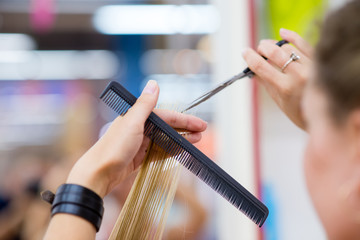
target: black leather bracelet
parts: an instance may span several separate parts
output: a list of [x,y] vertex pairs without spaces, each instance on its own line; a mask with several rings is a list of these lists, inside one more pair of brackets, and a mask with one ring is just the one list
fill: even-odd
[[65,213],[75,215],[80,217],[88,221],[93,224],[97,232],[99,231],[102,220],[102,217],[101,217],[93,211],[87,208],[82,207],[82,206],[70,203],[62,203],[52,208],[51,216],[52,216],[59,213]]
[[75,215],[81,217],[85,219],[93,224],[97,232],[99,229],[101,224],[102,218],[104,212],[103,201],[100,196],[91,190],[82,186],[74,184],[62,184],[58,189],[56,193],[52,202],[52,209],[51,214],[52,216],[58,213],[66,213]]
[[64,203],[70,203],[77,204],[90,209],[97,213],[102,218],[104,210],[103,205],[103,200],[96,193],[91,190],[81,186],[73,184],[62,184],[58,189],[55,196],[52,206],[53,208],[59,204]]

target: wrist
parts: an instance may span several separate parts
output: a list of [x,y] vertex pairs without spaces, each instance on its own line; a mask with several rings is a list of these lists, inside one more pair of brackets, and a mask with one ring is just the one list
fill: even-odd
[[83,162],[81,158],[74,166],[70,172],[68,177],[65,183],[73,184],[77,184],[92,190],[96,193],[103,199],[107,193],[108,186],[105,174],[103,172],[101,167],[97,167],[96,164],[90,162],[88,163]]
[[[63,184],[57,189],[56,194],[54,194],[47,190],[42,193],[42,197],[45,201],[50,203],[52,205],[51,210],[51,215],[52,217],[59,214],[63,215],[64,214],[68,215],[68,214],[77,216],[83,219],[87,222],[91,224],[95,227],[96,231],[99,231],[104,211],[103,201],[101,197],[96,193],[90,189],[84,187],[77,184]],[[75,220],[75,218],[69,218],[67,215],[66,219],[70,220],[71,219]],[[77,220],[74,224],[78,225],[79,221]]]

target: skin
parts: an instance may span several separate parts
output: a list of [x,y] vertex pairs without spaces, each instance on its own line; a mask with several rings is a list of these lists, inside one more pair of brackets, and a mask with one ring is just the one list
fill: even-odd
[[[311,75],[312,58],[313,50],[311,46],[296,33],[282,28],[280,31],[281,38],[288,41],[292,44],[286,44],[281,47],[275,46],[276,40],[261,40],[256,51],[249,48],[244,50],[243,55],[244,59],[247,63],[250,69],[257,75],[252,78],[262,84],[283,112],[300,128],[305,129],[305,123],[301,113],[301,101],[303,90],[307,81]],[[298,61],[290,63],[283,72],[280,71],[281,67],[287,62],[292,52],[296,53],[300,58]],[[264,60],[261,56],[267,57],[268,61]]]
[[[143,134],[145,121],[155,106],[159,95],[159,88],[155,81],[149,81],[135,104],[124,117],[118,117],[113,123],[103,137],[80,158],[75,164],[70,172],[66,182],[78,184],[86,187],[92,190],[102,197],[106,195],[116,186],[123,181],[140,166],[143,160],[149,141]],[[96,232],[94,226],[87,221],[79,217],[73,215],[60,213],[53,216],[46,233],[44,239],[50,239],[54,240],[59,239],[94,239]],[[188,132],[187,139],[192,143],[198,142],[201,138],[201,132],[205,130],[207,125],[204,121],[193,116],[167,111],[155,111],[160,117],[174,128],[184,129]]]
[[[260,82],[285,114],[298,126],[307,131],[309,135],[304,158],[304,168],[307,185],[311,198],[329,239],[360,239],[360,132],[360,109],[353,110],[341,124],[335,124],[329,113],[329,101],[325,93],[317,87],[314,80],[309,80],[315,76],[311,68],[314,65],[311,60],[313,50],[299,35],[291,31],[283,29],[279,32],[282,38],[289,41],[292,45],[285,45],[280,48],[276,46],[274,40],[265,40],[261,41],[256,51],[249,49],[244,51],[243,56],[249,67],[257,76],[253,78]],[[295,62],[290,63],[282,73],[281,68],[289,58],[292,51],[302,58]],[[268,61],[264,60],[261,55],[267,57]]]
[[307,130],[309,134],[307,146],[304,159],[304,167],[308,189],[314,205],[330,239],[360,239],[360,175],[360,152],[359,148],[360,140],[360,110],[352,112],[346,120],[339,126],[334,123],[331,118],[328,111],[328,100],[323,92],[315,87],[314,84],[310,84],[305,91],[303,102],[304,116],[307,123]]

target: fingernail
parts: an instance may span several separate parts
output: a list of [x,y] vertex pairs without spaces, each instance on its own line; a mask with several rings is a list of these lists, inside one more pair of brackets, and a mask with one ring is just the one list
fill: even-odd
[[145,87],[146,88],[144,88],[142,93],[149,94],[154,94],[157,88],[157,82],[154,80],[149,80]]
[[289,33],[289,30],[285,29],[286,28],[281,28],[280,30],[280,34],[282,37],[286,37]]

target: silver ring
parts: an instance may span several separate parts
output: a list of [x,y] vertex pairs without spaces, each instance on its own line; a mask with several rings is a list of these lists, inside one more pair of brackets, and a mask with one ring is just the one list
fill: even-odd
[[296,55],[293,51],[290,56],[290,59],[285,63],[281,69],[281,70],[283,73],[285,69],[291,62],[296,61],[300,59],[300,56]]

